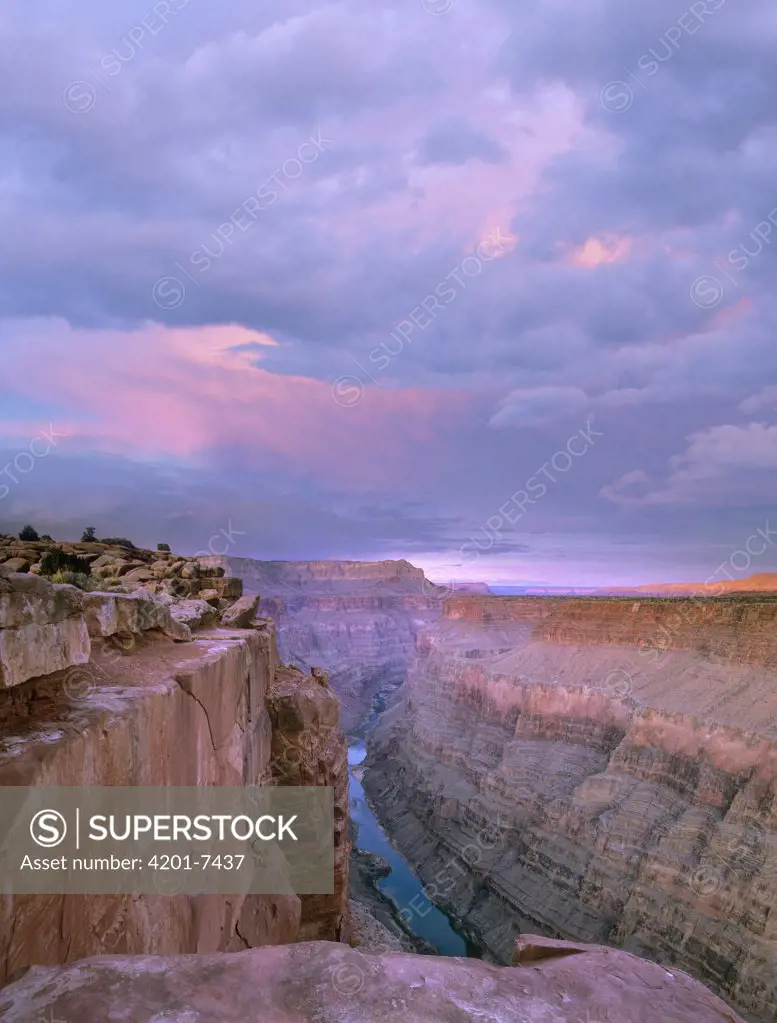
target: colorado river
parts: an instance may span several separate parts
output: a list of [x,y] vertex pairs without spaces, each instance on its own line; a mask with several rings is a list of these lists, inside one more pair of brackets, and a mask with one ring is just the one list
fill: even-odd
[[406,860],[391,844],[368,804],[360,779],[359,767],[365,759],[366,751],[364,738],[351,738],[348,753],[350,779],[350,814],[358,829],[357,848],[379,855],[391,866],[391,873],[377,882],[377,889],[393,902],[399,912],[405,909],[412,914],[406,925],[414,934],[432,943],[441,955],[477,957],[477,952],[453,927],[448,917],[428,901],[423,892],[422,884]]

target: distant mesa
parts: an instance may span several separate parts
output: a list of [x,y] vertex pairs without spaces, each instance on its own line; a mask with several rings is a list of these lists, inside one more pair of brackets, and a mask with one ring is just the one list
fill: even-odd
[[616,588],[610,587],[597,590],[598,595],[642,595],[671,596],[675,595],[690,596],[694,595],[715,596],[736,593],[777,593],[777,573],[760,573],[745,578],[729,580],[724,579],[713,582],[663,583],[654,583],[633,587]]

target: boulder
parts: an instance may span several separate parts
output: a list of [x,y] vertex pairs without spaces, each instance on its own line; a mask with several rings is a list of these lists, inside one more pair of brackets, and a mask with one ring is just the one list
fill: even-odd
[[475,959],[445,958],[405,953],[366,954],[336,942],[311,941],[301,944],[259,948],[224,954],[165,956],[103,955],[64,966],[33,966],[20,979],[0,990],[0,1017],[6,1023],[30,1023],[35,1020],[92,1021],[112,1020],[139,1023],[165,1020],[196,1023],[469,1023],[741,1023],[741,1018],[702,985],[679,971],[669,970],[620,951],[600,947],[523,968],[499,967]]
[[199,561],[200,575],[205,578],[222,578],[225,574],[225,569],[220,566],[216,566],[201,562]]
[[145,567],[138,567],[122,575],[122,578],[128,583],[141,583],[153,581],[155,577],[154,573]]
[[75,587],[54,585],[32,574],[9,574],[4,571],[0,577],[0,688],[10,688],[28,680],[88,662],[91,649],[89,635],[83,613],[85,595]]
[[115,564],[118,560],[114,555],[106,554],[99,555],[86,555],[87,558],[95,558],[91,563],[93,572],[97,569],[101,569]]
[[170,613],[176,621],[185,625],[192,630],[210,628],[217,624],[218,616],[214,608],[204,600],[196,599],[178,601],[170,606]]
[[84,607],[84,593],[76,588],[65,585],[56,585],[28,573],[22,575],[4,574],[0,581],[0,629],[21,628],[31,624],[56,623],[81,614]]
[[208,579],[208,588],[216,591],[222,598],[231,599],[237,599],[243,595],[243,580],[233,577],[216,577]]
[[145,592],[126,594],[97,592],[84,594],[84,613],[90,636],[104,638],[121,634],[137,634],[154,629],[179,642],[188,642],[192,635],[186,626],[172,617],[167,606]]
[[228,628],[249,628],[256,617],[260,598],[256,596],[243,596],[221,613],[221,624]]
[[325,688],[329,689],[329,673],[325,670],[319,667],[313,666],[310,670],[311,675],[319,684]]
[[35,561],[22,557],[16,557],[10,559],[3,564],[6,570],[12,573],[26,573],[34,562]]

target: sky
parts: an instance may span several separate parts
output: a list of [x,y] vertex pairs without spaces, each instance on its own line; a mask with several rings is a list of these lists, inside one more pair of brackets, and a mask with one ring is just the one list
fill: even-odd
[[633,6],[610,0],[405,0],[393,4],[171,0],[4,1],[0,25],[0,532],[16,532],[26,521],[57,538],[77,539],[86,525],[143,544],[271,559],[406,557],[437,580],[594,586],[736,577],[777,568],[777,345],[777,180],[777,12],[773,0],[657,0]]

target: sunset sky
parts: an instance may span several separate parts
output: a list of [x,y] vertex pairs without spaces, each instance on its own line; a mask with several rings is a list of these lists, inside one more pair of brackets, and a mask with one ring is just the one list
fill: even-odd
[[0,303],[0,532],[16,532],[26,521],[58,538],[78,538],[85,525],[144,544],[273,559],[406,557],[438,580],[597,585],[708,579],[755,535],[766,535],[727,569],[733,576],[777,569],[777,178],[777,9],[773,0],[624,3],[619,0],[404,0],[395,4],[173,0],[6,1],[0,12]]

